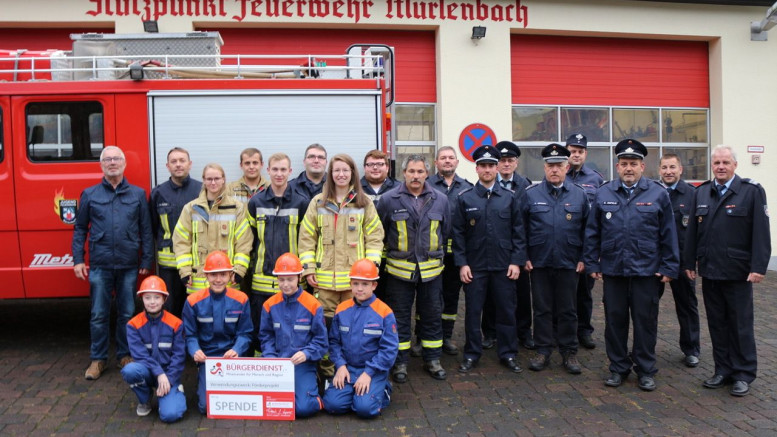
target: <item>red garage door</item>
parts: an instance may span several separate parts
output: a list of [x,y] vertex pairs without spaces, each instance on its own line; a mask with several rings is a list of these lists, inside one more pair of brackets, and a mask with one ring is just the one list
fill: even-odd
[[205,28],[197,30],[216,30],[220,32],[224,42],[222,54],[246,54],[251,53],[274,54],[343,54],[348,46],[355,43],[374,43],[388,45],[394,47],[396,60],[396,101],[401,102],[436,102],[435,34],[431,31],[349,30],[343,29],[222,29]]
[[690,107],[709,107],[708,42],[605,38],[513,35],[511,39],[512,81],[512,103],[519,104]]

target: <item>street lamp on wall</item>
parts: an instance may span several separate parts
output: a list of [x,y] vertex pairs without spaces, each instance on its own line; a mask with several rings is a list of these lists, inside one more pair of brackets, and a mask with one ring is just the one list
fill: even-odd
[[472,29],[472,34],[471,39],[476,40],[478,40],[484,38],[486,34],[486,27],[482,26],[474,26]]

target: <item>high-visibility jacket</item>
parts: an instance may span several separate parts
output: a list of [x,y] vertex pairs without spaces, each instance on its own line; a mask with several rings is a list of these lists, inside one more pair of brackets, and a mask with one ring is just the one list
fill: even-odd
[[173,246],[180,278],[192,277],[191,285],[186,291],[190,293],[208,286],[202,269],[207,254],[218,249],[227,253],[233,265],[235,273],[243,278],[248,267],[253,238],[246,215],[244,205],[237,201],[226,191],[213,202],[212,207],[208,207],[207,193],[203,190],[198,198],[184,206],[173,235]]
[[366,258],[376,263],[380,263],[383,244],[384,232],[375,208],[371,201],[363,207],[357,207],[352,203],[356,193],[351,191],[341,206],[323,198],[323,193],[315,196],[310,202],[301,226],[299,240],[300,259],[304,267],[303,276],[314,273],[320,289],[339,291],[350,290],[349,274],[351,265],[359,259]]
[[298,253],[297,247],[300,222],[306,210],[310,200],[305,194],[288,185],[282,197],[276,197],[271,188],[256,194],[248,203],[248,221],[254,232],[254,248],[256,260],[255,268],[252,280],[252,291],[262,293],[279,293],[277,278],[272,273],[276,260],[284,253],[289,252],[294,254]]
[[152,189],[149,202],[152,226],[155,238],[157,253],[157,262],[160,267],[176,269],[177,265],[173,250],[172,235],[183,207],[189,202],[197,198],[202,188],[202,183],[187,176],[179,186],[170,179]]
[[260,175],[258,184],[255,189],[250,188],[246,182],[244,176],[239,179],[239,180],[231,182],[226,185],[225,192],[227,195],[232,196],[235,200],[247,205],[248,201],[257,193],[265,190],[270,185],[269,181]]
[[421,195],[417,197],[408,191],[406,185],[402,184],[382,196],[379,200],[377,210],[384,228],[386,251],[386,272],[401,280],[416,282],[420,278],[415,275],[417,271],[422,282],[431,281],[442,273],[443,268],[444,246],[450,232],[451,222],[448,198],[425,182]]

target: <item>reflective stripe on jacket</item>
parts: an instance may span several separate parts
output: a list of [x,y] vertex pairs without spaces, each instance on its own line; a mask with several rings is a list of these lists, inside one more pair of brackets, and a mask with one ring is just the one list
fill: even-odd
[[251,248],[253,241],[244,206],[225,193],[215,200],[209,210],[206,192],[203,190],[198,198],[185,205],[175,229],[173,243],[177,266],[181,279],[192,275],[193,285],[188,292],[207,287],[202,269],[206,257],[211,251],[222,250],[229,256],[236,274],[244,276],[248,267]]
[[[442,273],[445,241],[450,233],[450,211],[447,197],[433,188],[426,181],[421,195],[417,198],[407,190],[406,184],[402,184],[382,196],[378,204],[378,213],[384,228],[387,257],[386,272],[400,279],[408,281],[417,281],[416,270],[420,275],[421,282],[428,282]],[[420,209],[415,206],[416,200],[421,202]]]
[[252,290],[261,293],[279,293],[277,279],[272,273],[275,262],[282,254],[288,252],[297,254],[298,235],[301,219],[304,215],[309,202],[307,196],[288,185],[282,197],[277,197],[270,188],[259,193],[252,197],[248,205],[248,221],[254,233],[254,248],[256,260],[256,266],[252,280]]
[[259,337],[262,347],[262,356],[268,358],[290,358],[298,351],[304,351],[307,361],[319,361],[328,352],[328,340],[323,313],[323,308],[317,299],[310,294],[300,288],[290,297],[283,294],[277,294],[269,298],[263,305]]
[[162,267],[169,268],[177,268],[176,258],[173,249],[172,235],[183,207],[189,202],[197,198],[202,188],[202,183],[187,176],[180,186],[169,180],[155,187],[151,192],[149,203],[151,214],[151,222],[155,238],[157,263]]
[[133,360],[149,369],[154,377],[165,374],[173,387],[180,383],[186,356],[182,321],[165,310],[158,318],[149,318],[145,310],[132,318],[128,323],[126,329],[129,350]]
[[362,208],[354,206],[352,202],[355,196],[352,191],[341,207],[330,201],[324,201],[323,194],[316,195],[310,202],[301,226],[299,241],[300,259],[304,268],[303,276],[314,273],[320,289],[343,291],[350,289],[349,273],[351,265],[359,259],[366,258],[378,264],[381,259],[384,231],[373,203],[369,202]]

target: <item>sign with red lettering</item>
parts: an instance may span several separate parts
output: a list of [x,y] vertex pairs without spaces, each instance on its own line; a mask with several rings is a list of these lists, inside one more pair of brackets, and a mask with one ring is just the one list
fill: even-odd
[[236,419],[295,420],[294,383],[294,366],[289,359],[249,358],[207,358],[205,364],[206,380],[207,418]]
[[474,162],[472,155],[477,148],[483,145],[495,145],[497,142],[495,133],[491,128],[484,124],[478,123],[468,125],[462,131],[459,138],[459,144],[460,150],[464,157],[471,162]]
[[144,20],[158,20],[165,16],[180,17],[226,19],[238,22],[267,19],[271,20],[320,19],[358,23],[375,17],[380,18],[381,12],[387,20],[403,21],[408,19],[430,21],[448,21],[497,22],[520,23],[525,29],[528,24],[528,8],[519,0],[504,1],[490,0],[463,0],[459,1],[441,0],[247,0],[86,0],[91,6],[85,13],[92,17],[134,16]]

